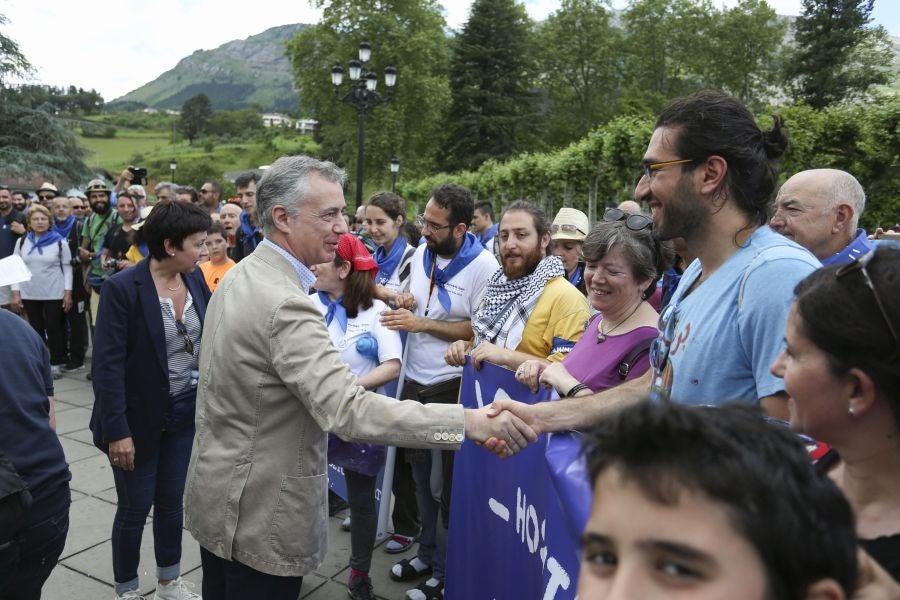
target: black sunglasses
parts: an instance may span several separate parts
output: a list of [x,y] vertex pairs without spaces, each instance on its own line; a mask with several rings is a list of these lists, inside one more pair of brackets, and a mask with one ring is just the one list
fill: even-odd
[[631,214],[617,208],[609,208],[604,212],[603,219],[604,222],[614,222],[624,220],[627,228],[633,231],[639,231],[648,228],[652,228],[652,219],[646,215],[636,214]]
[[178,332],[182,337],[184,341],[184,351],[193,357],[194,351],[194,345],[191,339],[186,327],[182,321],[175,320],[176,328]]
[[865,282],[867,286],[871,291],[882,316],[887,325],[895,344],[895,352],[900,343],[900,339],[890,319],[885,307],[871,278],[867,270],[867,265],[871,262],[875,255],[875,251],[873,250],[859,257],[856,261],[843,265],[835,271],[836,278],[841,278],[851,273],[858,271],[862,273]]

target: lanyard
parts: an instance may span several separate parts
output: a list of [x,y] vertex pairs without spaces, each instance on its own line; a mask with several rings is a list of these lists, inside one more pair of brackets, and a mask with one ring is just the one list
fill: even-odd
[[424,315],[427,319],[429,313],[430,307],[430,300],[434,290],[435,286],[435,280],[434,278],[437,261],[437,255],[435,255],[430,276],[429,289],[428,297],[427,297]]

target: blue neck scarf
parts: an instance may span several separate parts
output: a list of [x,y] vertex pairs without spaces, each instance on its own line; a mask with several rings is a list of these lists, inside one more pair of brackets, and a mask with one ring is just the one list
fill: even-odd
[[376,277],[376,284],[385,285],[390,279],[397,268],[404,254],[407,245],[402,237],[398,236],[394,241],[392,246],[389,252],[385,253],[383,246],[378,247],[375,252],[374,258],[378,267],[378,271]]
[[36,241],[34,232],[30,232],[27,234],[27,238],[33,245],[28,253],[29,255],[33,253],[36,248],[39,254],[43,256],[43,247],[50,245],[62,240],[62,237],[55,231],[51,229],[45,233],[38,239]]
[[445,312],[449,313],[451,308],[451,298],[445,288],[445,284],[472,262],[484,249],[474,234],[467,232],[462,245],[459,250],[444,269],[438,268],[435,263],[436,255],[428,248],[423,254],[423,262],[425,273],[432,277],[437,290],[438,299]]
[[579,263],[576,267],[572,275],[568,279],[573,286],[578,287],[582,280],[583,274],[583,268]]
[[65,222],[61,223],[55,220],[52,229],[59,234],[63,238],[67,240],[74,226],[77,218],[73,215],[71,215]]
[[253,227],[250,222],[249,214],[242,212],[239,217],[241,229],[245,235],[250,241],[254,250],[257,246],[257,242],[255,234],[260,231],[259,227]]
[[861,256],[872,250],[875,246],[871,240],[869,240],[865,230],[860,228],[857,231],[855,238],[845,248],[831,256],[826,258],[821,261],[824,267],[834,264],[844,264],[855,261]]
[[341,297],[336,300],[332,301],[326,293],[319,291],[317,293],[320,301],[328,308],[325,317],[326,327],[336,318],[342,331],[346,333],[347,327],[347,316],[346,309],[342,302],[344,297]]

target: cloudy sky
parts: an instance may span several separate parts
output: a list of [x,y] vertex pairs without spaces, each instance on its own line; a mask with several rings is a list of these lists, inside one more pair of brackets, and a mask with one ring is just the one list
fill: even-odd
[[[2,32],[17,41],[24,53],[36,68],[34,82],[61,86],[74,85],[88,89],[95,88],[109,101],[138,87],[174,67],[180,59],[198,49],[211,49],[231,40],[248,37],[277,25],[291,23],[311,23],[318,20],[320,13],[304,0],[288,3],[281,0],[255,0],[251,3],[232,0],[105,0],[68,1],[53,0],[0,0],[0,12],[10,20]],[[895,0],[875,0],[874,21],[885,26],[892,35],[900,36],[900,3]],[[460,28],[467,18],[471,0],[445,0],[446,19],[451,27]],[[559,7],[559,0],[524,0],[532,18],[542,19]],[[801,0],[768,0],[779,14],[796,15],[800,13]],[[628,0],[614,0],[614,7],[623,8]],[[735,0],[714,0],[720,3],[733,4]]]

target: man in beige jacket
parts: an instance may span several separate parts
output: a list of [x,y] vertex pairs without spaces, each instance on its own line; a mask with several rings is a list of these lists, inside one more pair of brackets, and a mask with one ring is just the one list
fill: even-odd
[[186,526],[200,544],[203,568],[203,597],[207,600],[257,598],[297,600],[304,576],[320,566],[327,550],[327,432],[332,431],[344,439],[408,447],[458,449],[465,436],[480,442],[493,435],[506,440],[513,452],[535,438],[533,432],[516,416],[488,419],[484,410],[465,410],[459,405],[423,405],[414,401],[398,401],[360,389],[330,342],[321,314],[307,296],[314,278],[308,266],[333,260],[339,236],[346,231],[343,191],[344,172],[332,164],[305,157],[283,157],[265,172],[257,191],[257,210],[266,240],[222,279],[208,309],[201,350],[195,438],[185,495]]

